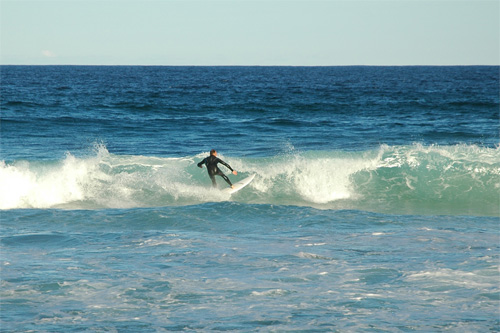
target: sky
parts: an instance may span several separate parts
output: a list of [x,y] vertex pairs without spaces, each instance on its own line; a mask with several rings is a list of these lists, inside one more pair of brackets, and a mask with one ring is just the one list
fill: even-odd
[[351,0],[302,0],[217,1],[165,0],[70,0],[50,1],[0,0],[0,64],[117,65],[234,65],[323,66],[366,65],[500,65],[500,1],[420,0],[365,1]]

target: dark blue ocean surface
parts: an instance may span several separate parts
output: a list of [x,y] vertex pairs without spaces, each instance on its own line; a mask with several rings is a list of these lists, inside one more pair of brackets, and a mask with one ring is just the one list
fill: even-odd
[[[499,67],[167,67],[1,66],[0,227],[0,328],[6,331],[107,331],[134,332],[231,330],[236,331],[499,331],[500,281],[500,208]],[[233,182],[255,173],[253,183],[232,196],[212,187],[206,171],[195,166],[214,148],[239,174],[235,176],[221,166]],[[220,178],[218,188],[227,186]]]
[[104,142],[110,152],[118,154],[165,156],[186,156],[209,150],[213,147],[233,156],[274,156],[289,145],[301,150],[368,150],[381,145],[406,145],[414,143],[448,145],[463,143],[496,148],[498,144],[499,67],[219,67],[80,67],[56,66],[30,67],[2,66],[2,155],[5,160],[61,157],[68,151],[75,153],[85,150],[94,142]]

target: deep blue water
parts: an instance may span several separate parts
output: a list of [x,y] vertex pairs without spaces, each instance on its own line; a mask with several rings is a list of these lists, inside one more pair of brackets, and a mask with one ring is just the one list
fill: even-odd
[[[103,67],[81,66],[1,66],[0,235],[1,297],[0,326],[4,331],[195,331],[218,330],[253,331],[500,331],[499,217],[500,209],[499,67]],[[221,167],[234,182],[256,173],[252,184],[232,196],[211,188],[206,171],[195,167],[213,147],[238,173],[236,177]]]

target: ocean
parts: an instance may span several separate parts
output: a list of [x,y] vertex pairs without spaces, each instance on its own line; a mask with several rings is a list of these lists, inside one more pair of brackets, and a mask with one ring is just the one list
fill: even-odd
[[[500,71],[498,66],[296,67],[11,66],[0,66],[1,109],[0,184],[0,329],[5,332],[149,332],[178,331],[429,332],[433,331],[500,332],[500,154],[499,119]],[[218,176],[218,188],[212,188],[206,169],[196,166],[213,148],[239,175],[219,165],[233,183],[255,173],[254,182],[232,196],[219,190],[228,185]]]

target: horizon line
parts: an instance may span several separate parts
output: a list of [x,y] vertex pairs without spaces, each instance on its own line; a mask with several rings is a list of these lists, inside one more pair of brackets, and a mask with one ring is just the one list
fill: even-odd
[[205,65],[185,64],[181,65],[165,64],[0,64],[0,66],[52,66],[97,67],[482,67],[480,66],[489,67],[499,67],[500,64],[445,64],[447,65],[439,64],[414,64],[392,65],[370,65],[354,64],[332,65],[220,65]]

